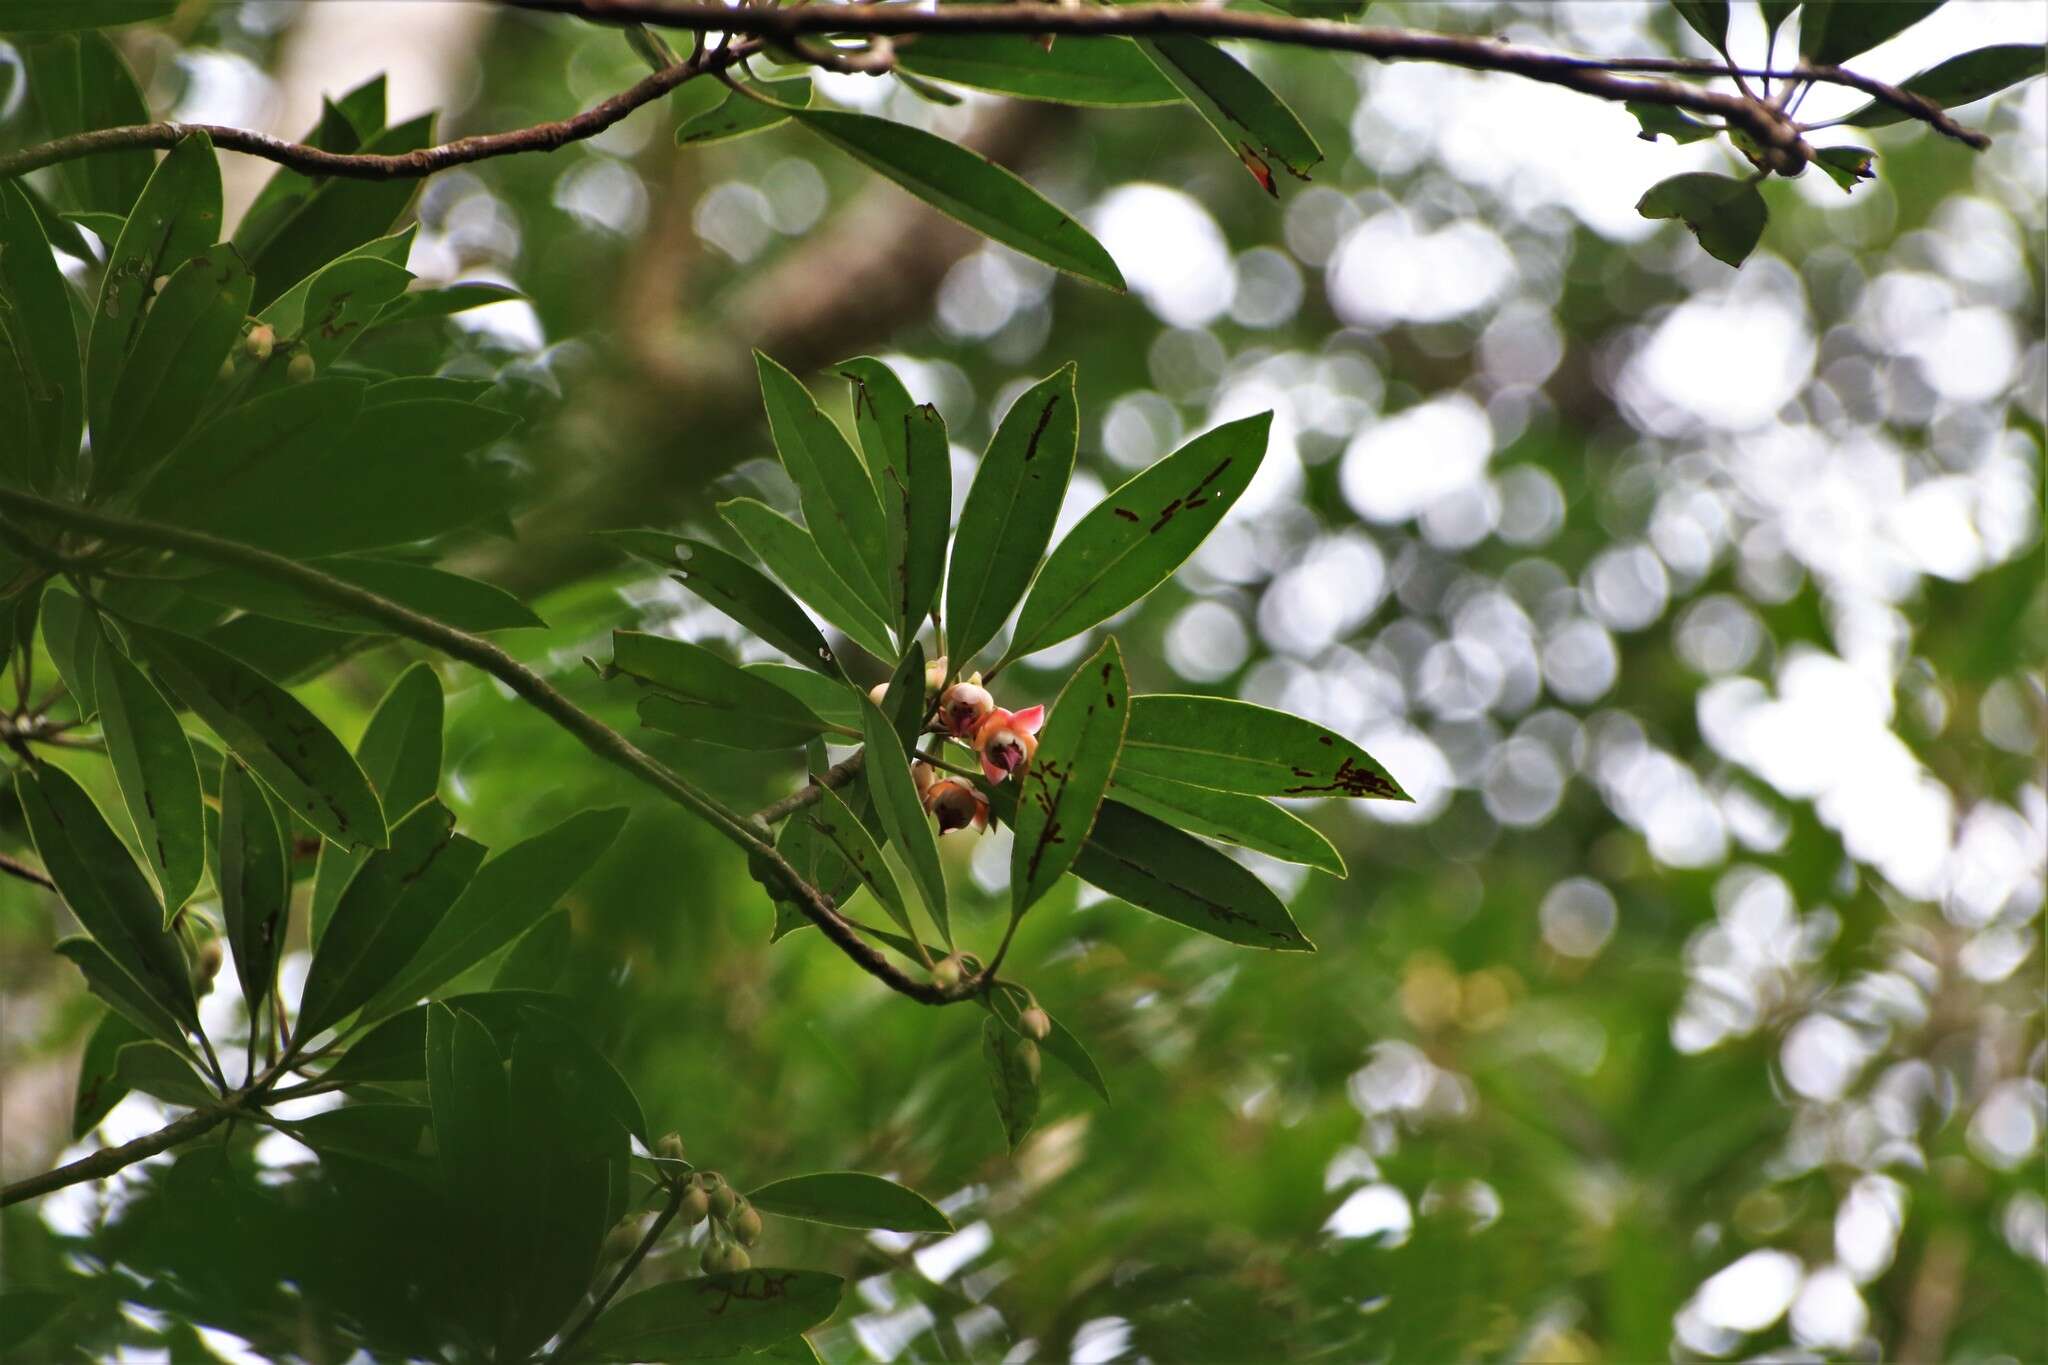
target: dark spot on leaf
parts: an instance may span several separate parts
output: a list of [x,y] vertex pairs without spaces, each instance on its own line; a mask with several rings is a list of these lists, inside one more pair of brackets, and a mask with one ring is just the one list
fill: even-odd
[[1114,515],[1134,523],[1138,522],[1142,519],[1134,512],[1121,506],[1113,508]]

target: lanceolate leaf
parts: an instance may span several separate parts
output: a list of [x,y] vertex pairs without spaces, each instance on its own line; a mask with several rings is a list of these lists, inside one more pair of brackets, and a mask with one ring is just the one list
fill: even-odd
[[792,658],[828,677],[839,677],[837,661],[815,623],[782,588],[743,561],[704,542],[651,531],[621,531],[606,536],[617,546],[670,573],[686,588]]
[[98,28],[154,20],[168,15],[176,8],[178,0],[12,0],[3,16],[6,30],[16,32],[31,32]]
[[1048,50],[1033,36],[1018,34],[961,35],[932,33],[897,47],[897,67],[944,81],[1013,96],[1073,105],[1138,106],[1178,103],[1180,92],[1129,38],[1064,35]]
[[988,1017],[983,1022],[983,1045],[984,1065],[997,1111],[1004,1127],[1009,1149],[1014,1153],[1035,1124],[1040,1104],[1038,1058],[1036,1044],[1019,1036],[999,1019]]
[[299,324],[292,334],[299,348],[322,368],[340,357],[382,313],[386,305],[402,296],[414,276],[398,265],[365,254],[342,258],[311,276]]
[[196,1026],[195,997],[184,956],[173,936],[164,930],[160,904],[143,873],[86,792],[68,774],[45,763],[23,764],[16,773],[17,793],[39,856],[67,906],[112,962],[179,1024]]
[[219,887],[222,913],[240,987],[251,1014],[259,1014],[268,997],[275,965],[284,943],[290,902],[291,871],[286,832],[264,790],[231,755],[223,763],[220,782]]
[[[1905,81],[1901,88],[1944,108],[1958,107],[1992,95],[2016,83],[2048,72],[2048,56],[2039,44],[2014,44],[1986,47],[1956,56]],[[1887,103],[1872,101],[1838,121],[1847,125],[1864,128],[1890,126],[1913,116]]]
[[1813,65],[1836,65],[1889,39],[1940,7],[1946,0],[1806,0],[1801,13],[1800,54]]
[[861,356],[837,367],[852,383],[853,407],[862,447],[885,517],[888,533],[889,607],[901,639],[913,637],[932,608],[943,573],[947,534],[950,529],[950,457],[945,425],[934,406],[914,404],[900,380],[880,361]]
[[52,950],[75,965],[85,980],[88,990],[142,1032],[179,1048],[189,1050],[185,1024],[173,1015],[173,1008],[162,1001],[119,964],[95,940],[82,934],[59,939]]
[[1643,195],[1636,208],[1643,217],[1654,219],[1682,219],[1708,253],[1730,265],[1740,265],[1757,244],[1769,218],[1763,198],[1753,183],[1718,174],[1696,172],[1678,175],[1658,183]]
[[1016,801],[1010,877],[1012,917],[1020,916],[1053,886],[1078,857],[1114,771],[1131,707],[1128,680],[1119,647],[1112,638],[1078,667],[1054,703],[1040,735],[1038,749],[1022,775]]
[[574,935],[569,912],[565,909],[550,912],[519,937],[492,977],[491,990],[551,990],[560,978]]
[[1859,182],[1876,177],[1873,165],[1876,155],[1870,148],[1839,146],[1819,150],[1814,157],[1815,164],[1846,192],[1852,192]]
[[1215,848],[1171,826],[1112,800],[1104,802],[1074,871],[1092,885],[1143,909],[1233,943],[1286,951],[1314,951],[1277,896],[1246,868]]
[[[1048,1014],[1051,1030],[1038,1044],[1042,1052],[1057,1059],[1106,1103],[1112,1101],[1104,1078],[1092,1057],[1074,1034],[1055,1017]],[[1001,983],[987,998],[986,1002],[992,1013],[1014,1031],[1020,1032],[1020,1013],[1031,1001],[1019,987]]]
[[391,983],[393,977],[416,953],[474,876],[487,850],[454,831],[454,815],[438,803],[421,808],[394,829],[391,847],[372,854],[344,892],[314,956],[300,1003],[299,1034],[307,1039],[337,1023]]
[[303,468],[333,445],[337,430],[345,430],[361,405],[364,386],[357,380],[321,379],[258,397],[204,423],[161,462],[137,495],[138,514],[149,519],[204,524],[213,519],[213,500],[232,495],[240,480],[256,479],[273,459],[290,469]]
[[1322,796],[1408,798],[1386,770],[1353,742],[1304,718],[1238,700],[1181,694],[1145,694],[1133,698],[1121,763],[1124,769],[1200,786],[1272,796]]
[[118,1011],[104,1013],[88,1039],[82,1056],[73,1109],[71,1135],[73,1142],[83,1139],[128,1092],[128,1086],[117,1078],[115,1067],[120,1049],[128,1044],[144,1040],[145,1033]]
[[508,1086],[497,1041],[487,1027],[468,1011],[435,1004],[426,1007],[425,1069],[439,1161],[445,1185],[455,1201],[458,1216],[502,1226],[502,1217],[492,1217],[504,1198],[509,1172],[504,1137],[510,1122]]
[[[308,566],[459,629],[476,632],[545,626],[544,622],[519,600],[498,587],[427,565],[400,560],[347,556],[310,560]],[[332,630],[366,634],[388,634],[388,626],[262,575],[228,567],[179,581],[181,590],[213,602],[269,617]]]
[[1716,52],[1726,52],[1729,14],[1726,0],[1671,0],[1672,6],[1692,29],[1702,37]]
[[1078,445],[1078,416],[1074,392],[1074,368],[1070,365],[1029,389],[1014,402],[989,443],[961,512],[946,583],[946,635],[951,661],[961,671],[995,636],[1030,581],[1049,542],[1072,470]]
[[942,1212],[919,1194],[888,1179],[857,1172],[828,1172],[781,1179],[749,1193],[747,1199],[762,1212],[845,1228],[882,1229],[906,1233],[950,1233],[954,1227]]
[[290,694],[244,664],[199,641],[139,627],[132,632],[146,660],[169,687],[295,814],[342,847],[385,847],[389,837],[379,798],[354,758],[325,725]]
[[868,653],[881,660],[895,657],[885,618],[853,593],[828,566],[824,554],[809,532],[757,500],[742,498],[717,505],[719,514],[788,588]]
[[764,661],[742,665],[745,671],[769,682],[793,695],[821,720],[857,731],[860,723],[859,702],[862,694],[843,679],[786,664]]
[[11,347],[23,397],[19,428],[9,433],[5,451],[0,453],[0,477],[38,490],[52,491],[76,461],[84,403],[76,334],[68,291],[33,208],[17,183],[0,184],[0,293],[9,305],[0,311],[0,365],[8,364],[5,352]]
[[735,91],[729,92],[721,104],[685,120],[676,128],[675,141],[678,146],[699,146],[736,139],[780,125],[789,119],[788,108],[807,108],[813,96],[808,77],[769,82],[750,82],[742,78],[740,82],[772,103]]
[[969,151],[919,129],[861,114],[809,109],[794,115],[803,125],[932,206],[986,236],[1063,271],[1120,292],[1126,287],[1117,266],[1097,241],[1061,209],[1047,201],[1021,179]]
[[40,626],[45,646],[61,679],[76,704],[81,718],[90,719],[97,711],[95,696],[98,651],[105,646],[103,633],[95,614],[86,608],[73,593],[53,585],[45,590],[40,615]]
[[[440,775],[444,702],[440,682],[431,665],[423,661],[412,665],[395,681],[379,703],[355,751],[356,761],[377,793],[388,824],[401,821],[436,792]],[[309,916],[311,938],[317,944],[346,886],[368,855],[368,849],[350,849],[328,842],[321,846]]]
[[1182,830],[1242,846],[1287,861],[1314,867],[1339,877],[1347,875],[1344,860],[1317,829],[1263,797],[1184,784],[1124,767],[1118,773],[1112,793],[1119,800]]
[[625,1297],[609,1308],[568,1358],[577,1361],[676,1361],[745,1355],[775,1345],[831,1317],[837,1309],[844,1282],[836,1276],[805,1270],[754,1269],[667,1282]]
[[1700,122],[1672,106],[1631,101],[1625,104],[1626,110],[1636,118],[1641,128],[1638,137],[1642,140],[1654,142],[1659,135],[1670,137],[1674,143],[1683,144],[1714,138],[1720,130],[1714,126]]
[[[151,119],[143,94],[117,47],[103,32],[51,37],[18,45],[27,64],[28,91],[49,137],[60,137],[90,130],[147,123]],[[105,152],[60,163],[57,174],[68,193],[69,203],[80,210],[122,217],[128,213],[155,166],[155,156],[145,147],[130,150]],[[11,22],[15,8],[11,6],[0,22]]]
[[[386,118],[386,76],[379,74],[336,99],[323,98],[321,118],[299,141],[322,150],[345,154],[360,151],[364,141],[383,128]],[[260,251],[297,215],[324,180],[283,167],[273,171],[239,221],[234,238],[236,247],[248,256]]]
[[742,668],[701,645],[648,633],[614,630],[614,670],[677,699],[728,713],[734,725],[758,725],[790,732],[797,744],[826,727],[799,699],[761,675]]
[[803,821],[836,850],[888,915],[908,936],[916,934],[899,886],[874,838],[836,792],[824,787],[817,802],[792,818]]
[[1023,605],[1007,657],[1016,659],[1074,636],[1140,600],[1173,573],[1214,529],[1249,484],[1265,456],[1271,412],[1225,424],[1193,440],[1113,491],[1075,526],[1048,557]]
[[797,487],[808,529],[830,569],[861,602],[886,621],[892,613],[886,525],[875,486],[861,460],[833,422],[820,411],[804,386],[779,364],[757,350],[754,359],[778,457]]
[[120,1084],[171,1103],[192,1108],[207,1107],[217,1102],[216,1096],[180,1053],[160,1042],[145,1040],[130,1043],[120,1048],[116,1056],[115,1077]]
[[104,644],[97,657],[96,692],[105,743],[139,846],[162,894],[165,928],[197,887],[206,863],[206,832],[202,814],[200,783],[189,741],[171,704],[119,649]]
[[[900,733],[871,701],[862,700],[861,727],[867,755],[864,767],[879,821],[891,845],[898,850],[942,938],[952,945],[947,888],[931,824],[917,792]],[[921,663],[916,677],[904,680],[906,684],[921,683]],[[904,921],[905,932],[914,936],[917,931]],[[918,686],[918,706],[922,706],[922,686]]]
[[1290,108],[1254,74],[1214,43],[1199,37],[1172,35],[1140,40],[1139,46],[1202,116],[1269,194],[1278,194],[1273,168],[1276,164],[1299,179],[1309,179],[1309,171],[1324,158],[1318,146]]

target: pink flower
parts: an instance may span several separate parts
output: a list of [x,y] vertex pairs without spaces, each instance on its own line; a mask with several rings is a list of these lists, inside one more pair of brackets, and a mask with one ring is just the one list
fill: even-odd
[[977,831],[986,829],[990,804],[981,793],[964,781],[949,777],[936,780],[924,792],[924,803],[927,811],[935,818],[940,835],[972,825]]
[[984,774],[992,782],[999,782],[1024,768],[1036,753],[1038,731],[1044,720],[1044,707],[1040,705],[1013,713],[999,707],[993,708],[983,719],[975,731],[973,743],[978,752]]
[[971,739],[980,723],[996,708],[992,695],[975,681],[957,683],[945,692],[941,700],[937,721],[940,727],[955,738],[965,741]]

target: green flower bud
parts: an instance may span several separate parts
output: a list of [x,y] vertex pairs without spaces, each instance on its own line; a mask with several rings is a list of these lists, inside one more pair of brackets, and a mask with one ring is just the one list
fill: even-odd
[[692,1226],[704,1219],[709,1211],[709,1199],[702,1185],[693,1178],[678,1205],[679,1216],[685,1224]]
[[215,938],[208,938],[199,945],[192,969],[193,982],[196,993],[203,996],[210,993],[215,979],[223,965],[224,955],[220,941]]
[[614,1260],[622,1258],[629,1254],[637,1247],[644,1232],[641,1218],[637,1215],[629,1215],[614,1226],[607,1235],[603,1244],[601,1254],[605,1260]]
[[316,371],[315,361],[309,353],[301,351],[292,356],[287,366],[286,377],[291,383],[302,383],[312,379]]
[[748,1269],[752,1260],[745,1249],[735,1244],[727,1244],[722,1249],[720,1271],[727,1273],[735,1273]]
[[671,1131],[664,1134],[657,1141],[654,1154],[658,1157],[667,1160],[682,1161],[686,1159],[684,1144],[678,1133]]
[[721,1179],[717,1179],[707,1191],[710,1213],[723,1220],[731,1215],[737,1203],[738,1195]]
[[260,362],[268,359],[273,352],[275,344],[275,332],[269,325],[259,324],[250,330],[244,339],[244,348],[250,357]]
[[760,1214],[747,1202],[742,1199],[727,1222],[737,1242],[750,1247],[757,1242],[762,1230]]
[[957,955],[952,955],[941,959],[932,966],[931,973],[934,983],[944,989],[950,989],[958,985],[962,977],[962,966]]
[[1040,1007],[1034,1005],[1020,1012],[1018,1023],[1019,1030],[1028,1040],[1043,1041],[1051,1033],[1051,1021],[1049,1015]]
[[1032,1081],[1036,1082],[1040,1073],[1040,1054],[1036,1043],[1028,1039],[1020,1039],[1016,1044],[1015,1055],[1019,1063],[1028,1074]]

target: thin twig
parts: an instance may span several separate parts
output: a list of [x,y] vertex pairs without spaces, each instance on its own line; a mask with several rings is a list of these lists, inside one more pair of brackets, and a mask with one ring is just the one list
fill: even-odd
[[863,769],[865,754],[864,748],[811,779],[803,788],[760,809],[751,817],[756,821],[771,826],[818,801],[824,790],[842,787]]
[[668,1202],[649,1227],[640,1242],[621,1264],[612,1278],[546,1358],[550,1362],[566,1359],[572,1348],[590,1328],[652,1249],[661,1235],[678,1214],[683,1200],[691,1186],[688,1179],[679,1179],[673,1182]]
[[53,891],[57,888],[48,875],[4,853],[0,853],[0,874],[14,877]]

